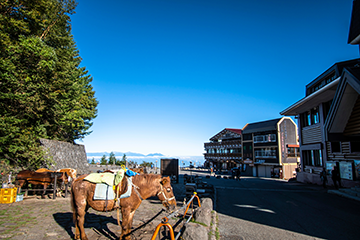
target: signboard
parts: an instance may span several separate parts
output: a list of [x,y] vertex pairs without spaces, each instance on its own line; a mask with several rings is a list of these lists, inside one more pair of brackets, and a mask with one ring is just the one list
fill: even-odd
[[254,163],[256,164],[260,164],[265,163],[265,160],[258,160]]
[[252,161],[253,160],[247,159],[243,161],[243,163],[248,164],[252,164],[254,162]]
[[354,167],[355,171],[355,176],[358,181],[360,178],[360,160],[354,160],[354,164],[355,168]]
[[340,170],[339,168],[340,172],[340,177],[344,179],[354,180],[353,179],[353,175],[352,162],[345,162],[341,161],[339,162]]
[[327,162],[326,165],[326,171],[328,175],[331,175],[331,172],[334,166],[336,166],[336,162]]

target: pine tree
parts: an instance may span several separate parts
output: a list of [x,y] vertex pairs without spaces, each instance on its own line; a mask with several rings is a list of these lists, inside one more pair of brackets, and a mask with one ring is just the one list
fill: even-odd
[[108,161],[105,154],[104,154],[100,160],[100,164],[103,165],[107,165],[108,163]]
[[44,138],[65,141],[73,143],[76,139],[80,139],[91,133],[89,130],[96,115],[97,102],[91,84],[92,79],[84,67],[80,67],[81,59],[71,34],[70,15],[74,13],[76,5],[75,0],[13,0],[13,1],[0,1],[0,145],[0,164],[4,164],[31,169],[37,168],[44,160],[44,154],[37,139]]
[[109,156],[109,159],[108,164],[112,165],[115,164],[116,160],[115,155],[112,151]]

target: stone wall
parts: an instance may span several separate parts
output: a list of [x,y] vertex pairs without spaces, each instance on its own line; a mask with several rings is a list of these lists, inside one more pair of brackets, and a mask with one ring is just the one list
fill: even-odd
[[44,148],[47,153],[47,157],[51,157],[54,163],[50,166],[43,166],[51,170],[55,170],[63,168],[73,168],[77,170],[78,175],[82,174],[89,173],[87,158],[85,149],[85,145],[74,144],[53,140],[44,139],[40,139],[40,143]]

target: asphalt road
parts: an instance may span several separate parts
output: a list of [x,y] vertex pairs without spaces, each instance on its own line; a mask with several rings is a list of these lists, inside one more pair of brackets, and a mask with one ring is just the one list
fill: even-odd
[[[242,177],[241,181],[237,181],[232,179],[217,179],[213,177],[203,179],[216,187],[216,203],[215,207],[218,214],[219,220],[218,225],[220,233],[221,239],[277,239],[360,239],[360,202],[331,194],[319,186],[266,178]],[[193,175],[204,175],[204,173],[192,172]]]

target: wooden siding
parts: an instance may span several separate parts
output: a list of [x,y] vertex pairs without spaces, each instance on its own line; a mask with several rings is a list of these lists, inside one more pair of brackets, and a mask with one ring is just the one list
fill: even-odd
[[350,155],[350,142],[341,142],[341,153],[332,153],[331,150],[331,142],[327,142],[326,144],[326,148],[328,157],[327,161],[332,161],[336,159],[345,159],[346,157],[346,155]]
[[355,104],[348,122],[344,131],[344,135],[351,135],[360,134],[360,96],[359,96]]
[[306,127],[305,126],[302,130],[301,136],[302,134],[302,144],[308,144],[320,142],[322,141],[321,128],[320,124],[315,124],[317,125],[313,125]]

